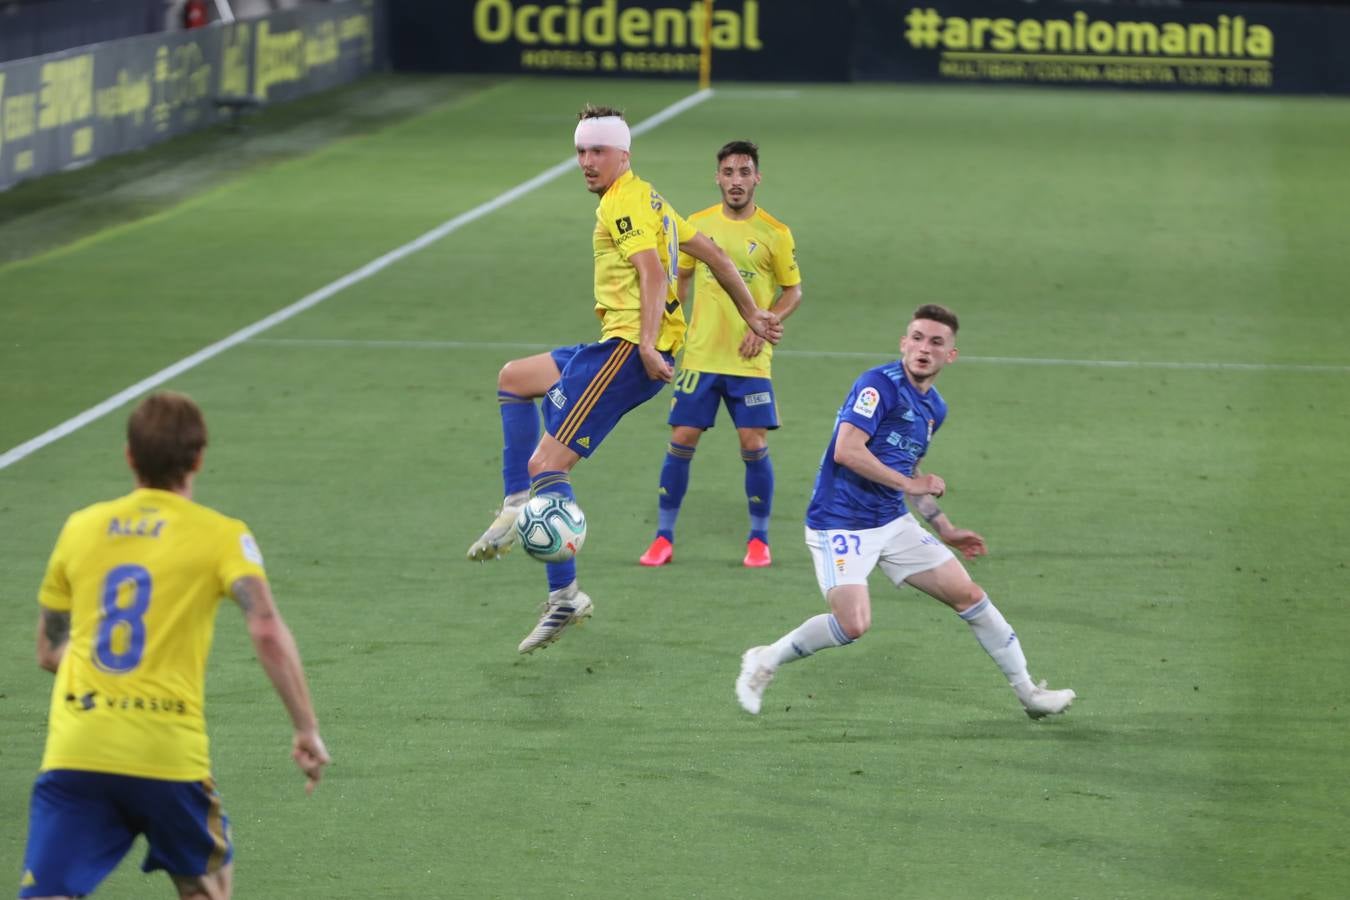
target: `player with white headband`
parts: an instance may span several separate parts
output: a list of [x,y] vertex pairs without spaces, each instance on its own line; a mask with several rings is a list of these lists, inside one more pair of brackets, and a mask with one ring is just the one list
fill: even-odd
[[[554,494],[575,500],[568,474],[580,459],[591,455],[624,414],[657,395],[673,375],[673,360],[683,341],[686,323],[676,290],[678,257],[682,252],[706,264],[755,334],[775,344],[783,334],[778,316],[758,306],[728,255],[680,216],[651,184],[638,177],[630,167],[631,132],[619,109],[587,105],[579,114],[573,142],[587,189],[600,197],[593,238],[595,264],[594,309],[601,322],[600,342],[570,346],[508,362],[498,374],[498,396],[504,435],[503,466],[504,498],[498,517],[468,551],[470,560],[490,560],[507,552],[515,539],[514,520],[531,494]],[[517,648],[525,654],[557,639],[568,625],[592,615],[592,600],[578,589],[575,560],[547,564],[549,593],[546,609],[533,630]],[[546,433],[540,437],[538,399],[547,397],[543,405]]]

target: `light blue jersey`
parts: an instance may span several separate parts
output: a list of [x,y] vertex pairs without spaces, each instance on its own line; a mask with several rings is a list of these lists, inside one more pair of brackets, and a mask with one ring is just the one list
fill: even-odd
[[870,434],[866,447],[884,464],[911,478],[946,416],[947,406],[935,387],[922,394],[909,381],[899,360],[864,372],[854,384],[838,414],[831,440],[823,456],[805,521],[810,529],[855,531],[880,527],[907,514],[903,492],[866,479],[833,460],[840,424],[846,422]]

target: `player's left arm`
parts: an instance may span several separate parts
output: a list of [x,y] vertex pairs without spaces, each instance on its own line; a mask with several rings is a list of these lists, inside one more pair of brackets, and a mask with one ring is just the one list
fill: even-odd
[[70,612],[54,610],[43,606],[40,610],[36,640],[36,654],[39,667],[51,672],[56,673],[68,645],[71,626]]
[[731,298],[739,313],[754,333],[774,344],[782,338],[782,325],[777,315],[758,306],[728,254],[703,233],[696,233],[679,245],[681,251],[706,264],[718,282]]
[[[938,504],[936,497],[930,494],[905,494],[906,504],[934,528],[943,542],[957,549],[969,560],[987,554],[987,546],[982,536],[973,531],[956,527]],[[914,470],[915,477],[921,474],[917,465]]]

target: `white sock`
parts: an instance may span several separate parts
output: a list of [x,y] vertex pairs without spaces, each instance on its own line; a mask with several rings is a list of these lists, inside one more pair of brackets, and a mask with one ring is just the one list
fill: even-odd
[[809,619],[771,645],[771,657],[774,667],[808,657],[820,650],[846,645],[853,642],[843,631],[833,614],[821,614]]
[[1001,613],[986,594],[976,605],[958,614],[971,628],[977,640],[1003,672],[1014,690],[1020,692],[1032,686],[1026,660],[1016,634]]

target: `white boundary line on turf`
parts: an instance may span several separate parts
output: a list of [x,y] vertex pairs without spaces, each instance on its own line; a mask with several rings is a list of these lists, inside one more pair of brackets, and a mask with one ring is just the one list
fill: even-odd
[[[38,436],[0,454],[0,471],[104,416],[140,395],[319,304],[345,289],[362,281],[461,228],[509,204],[571,170],[577,164],[570,158],[482,204],[445,222],[410,242],[387,253],[276,312],[244,328],[149,376]],[[633,127],[631,132],[636,135],[649,131],[712,96],[712,90],[701,90],[674,103]]]
[[[961,355],[960,361],[979,364],[1108,368],[1170,369],[1177,370],[1329,373],[1350,374],[1350,365],[1163,361],[1099,360],[1086,359],[1035,358]],[[539,343],[417,340],[321,339],[263,338],[255,340],[255,344],[279,346],[349,348],[454,350],[464,349],[550,350],[556,345]],[[889,355],[884,352],[795,350],[791,349],[775,349],[775,356],[814,358],[886,359]]]

